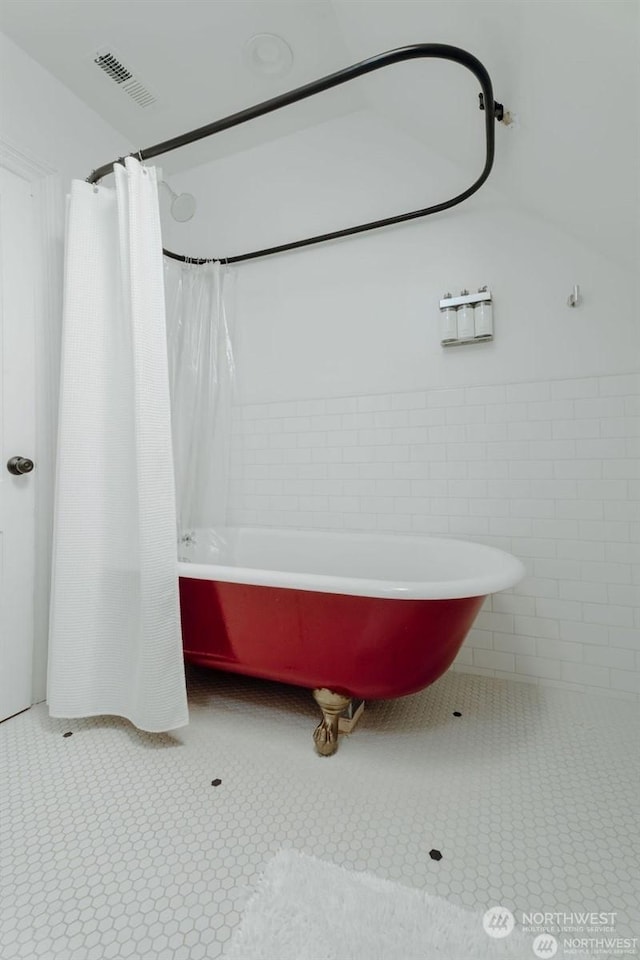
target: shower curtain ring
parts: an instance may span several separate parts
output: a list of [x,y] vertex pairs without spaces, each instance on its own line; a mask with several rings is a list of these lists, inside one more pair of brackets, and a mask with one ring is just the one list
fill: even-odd
[[147,169],[144,165],[144,160],[142,156],[142,151],[140,148],[137,153],[141,167],[142,167],[142,172],[146,174],[147,173]]

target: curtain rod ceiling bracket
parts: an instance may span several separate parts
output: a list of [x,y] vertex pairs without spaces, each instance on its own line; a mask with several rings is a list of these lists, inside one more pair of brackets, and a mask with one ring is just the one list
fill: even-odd
[[[480,85],[480,109],[485,112],[485,162],[482,171],[472,185],[449,200],[420,209],[311,237],[228,257],[189,258],[164,249],[164,255],[173,259],[198,265],[214,262],[235,263],[259,258],[361,233],[438,213],[457,205],[473,195],[487,179],[493,166],[495,150],[495,120],[502,121],[505,115],[503,105],[495,101],[490,76],[481,62],[469,52],[451,45],[434,43],[421,43],[395,49],[377,55],[182,135],[130,154],[144,161],[213,135],[396,63],[422,58],[443,59],[460,64],[474,74]],[[86,182],[95,184],[111,172],[116,163],[124,163],[124,157],[93,170]]]
[[[494,100],[494,117],[497,122],[503,121],[505,112],[504,109],[504,105]],[[485,110],[484,97],[483,93],[481,91],[478,96],[479,96],[479,109],[483,111]]]

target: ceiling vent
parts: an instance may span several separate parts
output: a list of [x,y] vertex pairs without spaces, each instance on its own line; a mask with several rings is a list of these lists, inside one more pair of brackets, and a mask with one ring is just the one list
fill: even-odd
[[96,52],[93,58],[93,62],[134,101],[142,108],[146,108],[157,102],[155,95],[144,85],[110,48],[105,48]]

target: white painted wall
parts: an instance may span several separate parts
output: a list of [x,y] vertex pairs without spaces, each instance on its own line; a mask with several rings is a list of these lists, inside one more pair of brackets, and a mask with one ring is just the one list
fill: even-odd
[[52,513],[62,291],[62,261],[64,237],[64,200],[71,178],[85,178],[93,168],[132,149],[123,138],[63,85],[5,36],[0,33],[0,156],[9,163],[33,169],[32,187],[38,204],[40,248],[30,252],[36,297],[38,304],[36,347],[37,398],[36,484],[36,590],[34,670],[34,700],[45,696]]
[[[558,197],[558,183],[568,187],[566,165],[569,144],[582,143],[586,158],[598,155],[602,179],[636,203],[638,180],[625,184],[630,164],[619,164],[620,141],[611,142],[588,95],[588,115],[577,136],[575,112],[563,109],[548,112],[546,97],[537,105],[565,137],[558,178],[557,135],[536,136],[542,119],[524,90],[502,78],[522,113],[523,145],[537,142],[528,213],[510,203],[515,169],[531,174],[530,149],[517,149],[518,130],[497,129],[498,162],[490,183],[475,197],[454,211],[378,233],[237,267],[238,401],[256,406],[279,400],[303,411],[305,401],[316,398],[328,415],[347,398],[355,398],[356,411],[382,414],[431,391],[492,385],[506,390],[530,381],[547,384],[550,397],[559,381],[623,375],[637,368],[640,351],[636,269],[607,246],[612,207],[597,184],[597,208],[609,226],[596,251],[576,238],[576,216],[565,231],[549,198]],[[165,218],[167,246],[192,255],[233,253],[429,204],[468,185],[462,171],[471,153],[481,159],[481,116],[477,144],[470,134],[461,169],[395,128],[393,109],[387,119],[362,111],[170,178],[174,188],[191,190],[200,202],[196,219],[181,226]],[[69,180],[134,147],[10,41],[0,34],[0,137],[49,169],[41,264],[35,267],[41,287],[43,327],[39,342],[38,535],[39,589],[36,691],[43,692],[49,545],[59,335],[64,196]],[[445,351],[439,347],[437,303],[445,291],[486,284],[494,290],[496,338],[493,344]],[[473,514],[471,501],[454,486],[465,462],[469,480],[480,469],[471,460],[443,460],[452,508],[443,514],[450,532],[461,532],[460,518]],[[367,461],[365,451],[356,475],[343,471],[341,482],[362,484],[333,494],[369,497],[368,479],[386,483],[377,460]],[[584,169],[575,164],[577,189],[571,191],[571,211],[591,211],[593,197],[584,186]],[[304,460],[290,461],[297,474],[265,481],[292,485],[281,495],[308,496],[300,485]],[[293,520],[284,501],[265,502],[258,522]],[[296,455],[308,451],[312,468],[331,470],[320,447],[306,436]],[[402,33],[397,42],[410,42],[417,32],[398,20],[396,3],[385,14]],[[581,285],[585,301],[579,310],[567,309],[566,298],[575,282]],[[334,504],[341,524],[359,526],[346,501]],[[480,460],[500,471],[488,438]],[[544,459],[553,478],[567,478],[560,461]],[[444,427],[462,426],[473,444],[474,417],[467,423],[446,420]],[[610,97],[606,117],[618,117],[620,98]],[[538,58],[536,85],[549,73],[546,60]],[[377,522],[391,530],[381,503],[373,512]],[[566,75],[566,46],[556,36],[557,52]],[[585,465],[576,448],[576,475],[597,467]],[[486,515],[489,530],[505,515],[496,507],[495,516]],[[511,505],[510,516],[519,523],[531,519]],[[374,32],[380,25],[367,6],[366,21]],[[425,5],[404,4],[413,13],[425,14]],[[628,140],[634,119],[630,112],[623,129]],[[390,410],[379,397],[399,397]],[[583,57],[583,46],[574,42],[572,56]],[[600,4],[608,27],[611,4]],[[516,78],[532,76],[517,63]],[[355,448],[367,447],[366,437],[357,436]],[[374,50],[390,45],[371,37]],[[565,25],[573,40],[573,13]],[[603,475],[608,457],[597,454]],[[564,596],[558,579],[552,597]],[[599,517],[610,519],[604,499]],[[276,496],[266,488],[250,495]],[[577,99],[564,84],[563,96]],[[530,212],[544,209],[547,220]],[[613,522],[623,514],[612,508]]]
[[[634,368],[640,353],[640,327],[637,323],[637,273],[584,245],[555,225],[509,206],[501,195],[498,173],[477,195],[456,209],[417,222],[236,267],[240,401],[250,403],[547,378],[622,373]],[[189,223],[177,224],[165,215],[165,242],[171,249],[191,255],[228,255],[437,202],[469,184],[458,169],[369,112],[361,112],[171,178],[174,189],[191,191],[198,199],[197,215]],[[447,290],[476,289],[487,282],[494,291],[496,338],[491,345],[450,350],[440,349],[438,331],[438,301]],[[565,305],[574,283],[579,283],[585,300],[579,310]],[[501,138],[518,136],[518,132],[498,128],[498,152]],[[540,169],[541,180],[552,174]]]

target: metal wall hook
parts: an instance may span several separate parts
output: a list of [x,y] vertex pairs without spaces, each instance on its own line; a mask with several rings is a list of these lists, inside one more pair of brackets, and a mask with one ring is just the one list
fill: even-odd
[[580,291],[579,285],[575,284],[572,293],[569,297],[566,304],[570,307],[574,307],[578,306],[581,300]]

